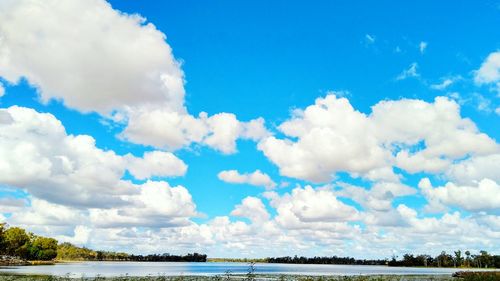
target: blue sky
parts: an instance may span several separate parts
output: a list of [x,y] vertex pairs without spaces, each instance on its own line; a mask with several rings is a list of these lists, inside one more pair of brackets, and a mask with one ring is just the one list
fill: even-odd
[[[69,3],[3,0],[0,4],[0,72],[1,92],[0,139],[0,218],[11,224],[24,226],[35,232],[89,247],[138,252],[183,252],[195,250],[218,256],[313,255],[318,254],[388,257],[395,253],[463,249],[498,251],[500,177],[499,123],[500,113],[500,28],[500,2],[496,1],[421,1],[413,3],[319,1],[313,5],[298,1],[108,1],[74,1]],[[95,142],[82,139],[81,135],[89,135]],[[453,234],[454,241],[442,241]]]

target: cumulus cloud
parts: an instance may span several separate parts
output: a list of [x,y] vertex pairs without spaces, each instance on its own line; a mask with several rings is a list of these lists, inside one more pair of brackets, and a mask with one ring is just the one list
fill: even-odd
[[187,165],[173,154],[169,152],[154,151],[144,153],[142,158],[135,157],[130,155],[126,155],[127,164],[127,168],[134,177],[141,180],[150,178],[153,176],[167,177],[172,176],[183,176],[187,170]]
[[469,155],[485,155],[497,152],[499,147],[494,140],[479,131],[471,120],[461,117],[458,104],[444,97],[437,97],[433,103],[408,99],[382,101],[372,107],[372,113],[368,115],[355,110],[346,98],[340,98],[330,94],[323,98],[319,98],[304,110],[296,110],[291,119],[281,124],[278,128],[286,137],[282,139],[272,136],[263,139],[257,146],[265,156],[278,166],[282,175],[317,182],[327,182],[338,172],[343,171],[355,176],[360,175],[371,180],[399,181],[399,177],[393,173],[392,167],[396,166],[412,173],[423,171],[435,173],[443,171],[450,165],[451,161]]
[[249,218],[252,222],[257,223],[265,222],[269,220],[270,216],[264,204],[259,198],[248,196],[242,200],[242,203],[236,206],[234,210],[231,213],[231,215],[241,217]]
[[[106,114],[133,104],[157,104],[178,111],[183,111],[184,87],[183,75],[179,64],[173,56],[171,48],[165,41],[166,36],[143,18],[138,15],[128,15],[115,10],[107,2],[98,0],[69,2],[53,0],[47,1],[35,1],[31,0],[13,1],[2,1],[0,12],[0,32],[2,39],[0,46],[0,75],[14,84],[24,77],[40,90],[41,100],[59,99],[69,106],[84,111],[95,111]],[[134,38],[132,45],[129,38]]]
[[469,158],[463,161],[453,164],[445,173],[446,177],[456,183],[469,185],[479,181],[486,178],[493,180],[500,183],[500,173],[498,172],[500,169],[500,153],[494,154]]
[[[190,115],[184,105],[184,76],[180,64],[173,55],[171,47],[166,42],[166,36],[153,25],[137,14],[129,15],[113,9],[110,4],[103,0],[77,1],[68,2],[57,0],[44,1],[28,0],[16,1],[8,0],[0,3],[0,76],[14,84],[24,78],[39,90],[41,101],[59,100],[69,107],[85,112],[97,112],[112,121],[125,124],[125,130],[121,133],[122,138],[135,143],[171,150],[178,149],[199,142],[225,153],[236,153],[236,139],[241,138],[258,140],[267,133],[262,118],[240,123],[233,114],[222,113],[207,117],[207,113],[201,113],[199,118]],[[129,38],[134,38],[132,45]]]
[[130,227],[163,227],[182,226],[190,224],[189,218],[197,216],[196,207],[189,192],[185,187],[181,186],[172,187],[166,182],[148,181],[140,186],[140,193],[132,195],[123,195],[121,198],[127,203],[122,206],[110,209],[90,209],[90,219],[95,226],[103,228]]
[[121,179],[127,169],[138,178],[143,179],[153,176],[163,176],[182,175],[186,169],[186,165],[172,154],[164,152],[147,152],[142,159],[131,155],[121,156],[110,150],[103,150],[97,147],[93,138],[86,135],[68,135],[60,121],[50,114],[37,112],[27,108],[13,106],[6,109],[0,109],[0,183],[6,185],[24,189],[36,197],[50,202],[65,205],[85,207],[110,207],[122,205],[128,203],[121,196],[126,195],[138,194],[140,189],[130,181]]
[[353,207],[345,204],[339,200],[331,190],[325,188],[321,189],[313,189],[310,185],[303,188],[298,187],[293,189],[291,193],[287,193],[281,196],[274,192],[270,192],[266,193],[266,197],[270,199],[271,206],[276,209],[278,214],[275,219],[281,225],[286,228],[318,228],[329,227],[329,223],[338,223],[358,219],[358,211]]
[[382,211],[388,211],[392,209],[392,201],[397,197],[412,195],[416,193],[416,190],[404,184],[387,182],[380,182],[375,184],[369,189],[342,183],[339,185],[343,188],[335,194],[339,196],[349,198],[357,202],[369,210]]
[[248,184],[256,186],[262,186],[268,189],[272,189],[278,185],[270,178],[270,176],[264,173],[259,170],[257,170],[251,173],[245,173],[241,174],[236,170],[226,170],[218,173],[218,178],[225,182],[236,184]]
[[429,202],[429,209],[442,210],[444,206],[455,206],[469,211],[492,210],[498,210],[500,207],[500,186],[495,181],[488,179],[484,179],[472,185],[459,185],[449,182],[443,186],[439,187],[433,187],[429,179],[425,178],[419,182],[419,186],[423,194]]
[[491,85],[496,88],[500,96],[500,51],[490,53],[478,70],[475,71],[474,78],[475,83],[479,85]]

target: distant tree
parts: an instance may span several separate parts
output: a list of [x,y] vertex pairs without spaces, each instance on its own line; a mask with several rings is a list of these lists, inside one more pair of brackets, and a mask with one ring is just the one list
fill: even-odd
[[466,266],[469,267],[471,266],[471,255],[470,251],[466,250],[468,251],[465,251],[466,259]]
[[454,251],[454,255],[455,254],[453,261],[454,259],[454,267],[461,266],[463,262],[463,259],[462,254],[460,250],[456,251]]

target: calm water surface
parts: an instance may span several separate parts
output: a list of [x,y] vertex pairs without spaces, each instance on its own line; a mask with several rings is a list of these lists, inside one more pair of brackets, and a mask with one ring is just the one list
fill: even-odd
[[[93,277],[97,275],[104,276],[119,276],[127,274],[131,276],[165,275],[169,276],[176,275],[224,275],[228,270],[233,274],[243,274],[247,272],[248,268],[248,264],[244,263],[202,263],[148,262],[78,262],[76,263],[61,263],[53,265],[9,267],[0,267],[0,272],[5,272],[23,274],[45,274],[61,276],[68,275],[75,277]],[[371,275],[369,274],[386,275],[390,274],[397,275],[409,274],[426,275],[444,274],[449,275],[458,270],[451,268],[410,268],[378,266],[342,265],[308,265],[286,264],[261,264],[259,263],[255,265],[257,274],[283,274],[306,275]]]

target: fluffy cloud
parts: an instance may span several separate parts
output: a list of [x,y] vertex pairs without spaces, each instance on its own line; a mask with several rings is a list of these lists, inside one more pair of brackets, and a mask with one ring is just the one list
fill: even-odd
[[127,154],[127,168],[134,177],[138,179],[146,179],[155,176],[167,177],[170,176],[181,176],[185,174],[187,170],[187,165],[181,160],[171,153],[159,151],[153,151],[151,152],[146,152],[142,158],[137,158]]
[[469,211],[494,210],[498,210],[500,207],[500,186],[495,181],[488,179],[484,179],[473,185],[460,186],[450,182],[443,186],[439,187],[433,187],[429,179],[425,178],[419,182],[419,186],[423,194],[429,202],[429,208],[435,210],[441,210],[445,206],[456,206]]
[[500,51],[496,51],[488,55],[488,56],[477,71],[475,71],[474,81],[479,85],[488,84],[492,84],[496,88],[500,96]]
[[487,178],[495,181],[500,183],[500,154],[495,154],[483,156],[473,157],[461,162],[455,164],[450,167],[445,173],[448,178],[457,183],[462,184],[472,184],[483,179]]
[[[114,10],[107,1],[99,0],[66,2],[58,0],[43,1],[31,0],[14,1],[8,0],[0,3],[0,76],[13,84],[24,78],[38,89],[42,101],[59,100],[69,107],[85,112],[97,112],[112,121],[124,123],[125,129],[120,136],[132,142],[172,150],[200,142],[224,153],[236,153],[236,139],[241,138],[257,140],[268,134],[261,119],[255,119],[248,122],[239,122],[233,114],[225,113],[216,114],[210,117],[204,112],[197,118],[189,114],[184,105],[184,76],[179,63],[173,56],[171,48],[165,40],[166,36],[153,25],[138,15],[130,15]],[[130,38],[135,38],[132,45]]]
[[325,188],[321,189],[313,189],[310,185],[303,188],[295,188],[291,193],[287,193],[281,196],[274,192],[270,192],[266,193],[266,197],[270,199],[271,206],[276,209],[278,214],[275,219],[279,224],[286,228],[323,228],[333,226],[329,223],[338,223],[357,219],[358,213],[356,209],[339,201],[335,195],[331,190]]
[[263,118],[259,118],[244,122],[239,121],[234,114],[226,113],[221,113],[208,117],[206,113],[202,113],[196,118],[190,115],[166,111],[162,109],[154,110],[142,110],[130,112],[127,126],[121,135],[122,138],[135,143],[157,147],[172,150],[178,149],[193,143],[200,143],[213,148],[226,154],[230,154],[236,152],[236,142],[239,138],[257,141],[270,134],[265,127]]
[[367,189],[347,184],[341,184],[342,189],[336,193],[339,196],[346,197],[352,199],[368,209],[378,211],[389,211],[392,207],[393,200],[397,197],[412,195],[416,193],[416,190],[408,186],[398,183],[384,182],[375,183],[370,189]]
[[267,211],[265,206],[262,201],[258,198],[249,196],[243,199],[241,204],[237,205],[230,215],[241,217],[249,218],[252,222],[257,223],[268,221],[270,217],[269,213]]
[[7,185],[24,189],[36,197],[51,202],[66,205],[86,207],[96,207],[103,206],[110,207],[122,205],[127,203],[121,196],[126,195],[139,194],[139,188],[131,182],[121,179],[128,168],[131,173],[141,179],[156,175],[161,176],[184,174],[186,165],[172,154],[161,152],[150,152],[145,154],[144,158],[137,158],[130,155],[120,156],[111,151],[102,150],[96,147],[94,138],[86,135],[68,135],[63,126],[53,115],[45,113],[39,113],[31,109],[14,106],[6,109],[0,109],[0,183]]
[[95,226],[103,228],[115,227],[139,227],[143,226],[148,227],[166,227],[187,225],[190,223],[189,218],[197,216],[196,207],[188,190],[184,187],[180,186],[172,187],[166,182],[160,182],[148,181],[140,186],[140,193],[132,195],[123,195],[121,198],[127,203],[122,206],[111,209],[90,209],[90,219]]
[[[166,36],[138,15],[128,15],[115,10],[106,2],[101,0],[79,1],[39,1],[31,0],[13,1],[7,0],[0,4],[0,34],[2,38],[0,45],[0,75],[12,83],[17,83],[22,76],[39,89],[42,100],[59,99],[69,106],[84,111],[95,111],[106,114],[133,104],[159,104],[177,111],[183,111],[184,87],[183,74],[178,63],[173,56],[171,48],[165,41]],[[134,38],[132,45],[130,38]]]
[[275,137],[269,137],[260,142],[258,146],[270,160],[278,166],[282,175],[318,182],[328,181],[336,171],[348,171],[354,173],[366,173],[374,169],[385,167],[388,155],[378,144],[371,125],[366,115],[357,111],[351,106],[346,98],[338,98],[334,95],[329,95],[324,98],[318,98],[315,103],[304,110],[296,110],[291,120],[282,123],[278,128],[288,137],[297,138],[296,142],[289,139],[279,139]]
[[218,174],[218,178],[223,181],[230,183],[239,184],[248,184],[256,186],[262,186],[268,189],[272,189],[277,185],[267,174],[263,173],[259,170],[257,170],[251,173],[247,173],[241,174],[236,170],[226,170],[222,171]]
[[455,102],[440,96],[432,103],[416,100],[405,99],[393,101],[382,101],[372,107],[372,114],[366,115],[354,109],[346,98],[339,98],[331,94],[323,98],[318,98],[315,103],[304,110],[296,110],[290,120],[281,124],[278,128],[288,138],[280,139],[272,136],[263,139],[258,146],[269,159],[279,167],[281,175],[317,182],[327,182],[336,172],[343,171],[348,172],[355,176],[360,175],[372,180],[398,181],[400,179],[392,171],[393,165],[412,173],[423,171],[435,173],[443,171],[450,165],[451,161],[469,155],[485,155],[498,152],[498,146],[495,141],[479,131],[471,120],[460,116],[459,107]]

